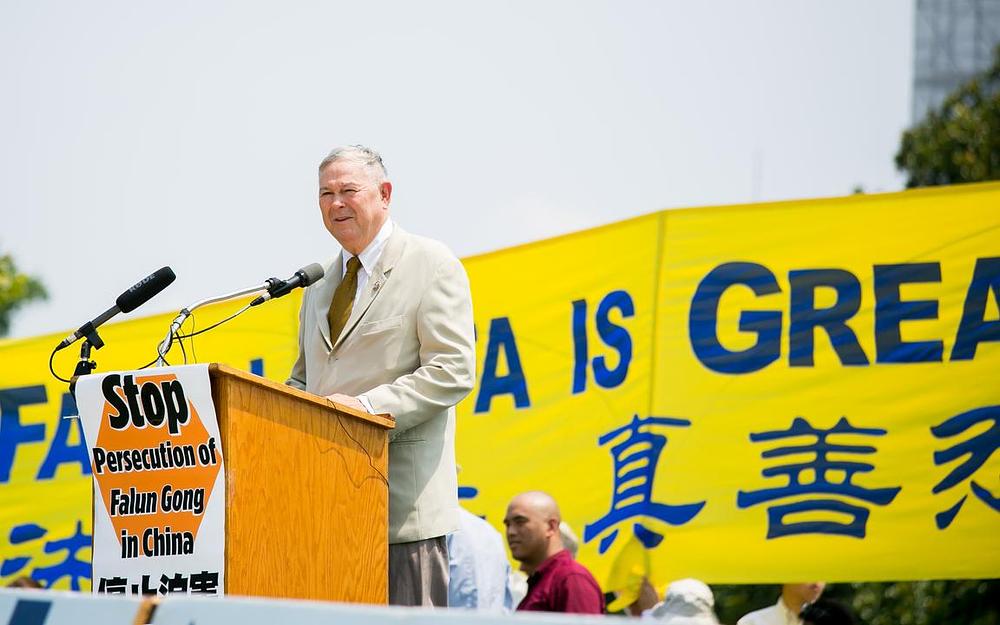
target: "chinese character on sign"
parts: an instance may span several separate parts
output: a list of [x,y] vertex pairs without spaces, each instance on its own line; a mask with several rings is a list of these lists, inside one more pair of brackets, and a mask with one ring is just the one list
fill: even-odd
[[[71,590],[81,591],[81,580],[91,579],[91,562],[77,558],[79,551],[91,548],[91,536],[82,532],[82,521],[77,521],[74,534],[66,538],[50,540],[43,545],[44,553],[55,553],[66,552],[63,561],[51,566],[34,568],[30,576],[44,586],[50,588],[64,577],[69,577]],[[49,531],[36,524],[29,523],[13,527],[9,535],[9,544],[20,545],[45,537]],[[32,559],[29,555],[5,559],[0,566],[0,578],[22,571]]]
[[[961,482],[972,477],[974,473],[983,467],[1000,446],[1000,406],[988,406],[968,411],[954,416],[942,423],[931,428],[932,434],[939,439],[955,437],[982,423],[992,422],[988,428],[967,440],[957,442],[947,449],[933,452],[934,464],[939,466],[965,456],[965,460],[958,465],[931,490],[936,495],[955,486]],[[975,480],[969,480],[969,489],[978,498],[996,512],[1000,512],[1000,498],[994,497],[987,488]],[[944,529],[950,526],[967,499],[969,493],[965,493],[952,507],[935,515],[938,529]]]
[[128,581],[125,577],[117,577],[107,578],[101,577],[98,584],[98,592],[104,594],[126,595]]
[[143,574],[141,577],[141,587],[139,583],[135,583],[131,585],[132,594],[135,595],[141,594],[145,596],[153,595],[157,595],[157,588],[151,584],[151,576],[147,574]]
[[190,577],[190,589],[192,594],[218,594],[219,572],[209,572],[204,570],[199,573],[193,573]]
[[160,578],[160,585],[158,589],[158,594],[165,595],[172,593],[187,593],[188,587],[188,579],[186,575],[177,572],[172,578],[163,573]]
[[[665,417],[649,417],[640,419],[636,414],[629,424],[611,431],[601,436],[597,441],[601,446],[618,441],[610,450],[613,457],[614,479],[613,483],[611,508],[607,514],[595,522],[584,526],[584,541],[588,542],[610,530],[599,542],[599,553],[603,554],[611,547],[619,532],[617,525],[632,519],[653,519],[672,525],[681,525],[690,521],[704,507],[705,502],[677,505],[670,505],[652,501],[653,484],[659,458],[667,442],[665,435],[650,431],[655,427],[687,427],[691,425],[689,420]],[[632,527],[634,534],[646,549],[655,547],[662,541],[663,535],[648,528],[641,522],[635,522]]]
[[[874,465],[862,462],[830,459],[831,453],[842,459],[845,455],[872,455],[878,450],[873,446],[843,443],[858,436],[877,437],[886,435],[885,429],[854,427],[843,417],[831,428],[826,430],[815,428],[803,417],[796,417],[788,430],[751,433],[751,442],[766,442],[792,438],[812,438],[813,442],[773,448],[762,452],[763,459],[796,456],[786,464],[766,468],[761,472],[764,477],[784,476],[788,483],[782,486],[754,491],[739,491],[737,501],[739,509],[781,499],[792,499],[788,502],[768,507],[768,539],[799,534],[830,534],[864,538],[870,509],[837,499],[832,496],[856,500],[862,503],[884,506],[893,501],[902,487],[868,489],[853,483],[856,474],[874,471]],[[796,514],[808,514],[812,520],[791,521],[786,518]],[[832,520],[816,520],[816,513],[830,513]],[[845,515],[852,519],[848,522],[833,520]],[[813,457],[805,460],[798,460],[804,455]],[[840,443],[830,442],[834,436]]]

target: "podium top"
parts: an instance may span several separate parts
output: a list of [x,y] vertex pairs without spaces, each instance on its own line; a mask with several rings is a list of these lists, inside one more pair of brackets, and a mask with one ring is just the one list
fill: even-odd
[[234,378],[276,392],[286,394],[319,407],[345,414],[360,420],[366,421],[386,429],[392,429],[396,426],[394,418],[387,414],[372,414],[336,403],[326,398],[237,369],[222,363],[210,363],[209,368],[210,377],[214,380],[218,378]]

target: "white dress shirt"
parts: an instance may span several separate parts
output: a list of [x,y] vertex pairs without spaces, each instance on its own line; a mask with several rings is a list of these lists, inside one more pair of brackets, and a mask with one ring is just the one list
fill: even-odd
[[[362,293],[369,280],[371,273],[378,261],[393,230],[393,223],[391,219],[387,219],[369,245],[358,255],[361,265],[357,277],[357,286],[354,301],[356,302],[359,294]],[[345,250],[342,256],[342,277],[347,274],[347,262],[352,256]]]
[[503,539],[499,532],[483,519],[459,507],[460,527],[458,531],[448,534],[446,538],[449,561],[449,608],[466,608],[496,612],[512,612],[515,606],[509,581],[511,568],[506,556]]
[[[393,221],[388,217],[372,241],[358,256],[361,263],[357,276],[357,286],[354,298],[355,304],[358,299],[358,295],[362,293],[368,282],[372,271],[377,263],[393,230]],[[364,395],[360,395],[356,398],[361,402],[367,412],[374,413],[372,405]],[[347,271],[347,261],[352,257],[345,249],[342,258],[342,279]]]
[[801,625],[802,622],[798,615],[788,608],[780,596],[775,605],[749,613],[745,615],[737,621],[737,625]]

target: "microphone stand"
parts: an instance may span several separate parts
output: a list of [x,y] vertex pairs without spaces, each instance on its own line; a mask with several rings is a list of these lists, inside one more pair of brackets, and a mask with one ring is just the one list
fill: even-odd
[[195,310],[203,306],[265,291],[281,281],[275,278],[270,278],[263,284],[259,284],[222,295],[204,299],[182,309],[174,319],[171,324],[165,337],[158,347],[158,358],[156,362],[157,368],[167,365],[165,358],[166,353],[170,350],[173,341],[180,327]]
[[90,374],[95,370],[97,365],[95,361],[91,359],[91,349],[101,349],[105,344],[98,334],[96,328],[89,321],[82,329],[85,337],[81,344],[79,359],[74,371],[69,387],[69,390],[75,401],[75,386],[79,377],[85,376]]

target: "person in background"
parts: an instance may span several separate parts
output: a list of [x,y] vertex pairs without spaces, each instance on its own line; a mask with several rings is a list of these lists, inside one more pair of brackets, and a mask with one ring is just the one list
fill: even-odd
[[714,610],[714,595],[709,586],[699,580],[689,578],[675,581],[668,585],[663,601],[642,613],[643,620],[652,620],[673,625],[720,625]]
[[806,605],[800,615],[804,625],[856,625],[858,621],[854,614],[845,606],[832,600],[818,599],[817,601]]
[[39,582],[30,577],[22,576],[14,580],[7,585],[8,588],[31,589],[42,589],[43,587]]
[[511,612],[514,608],[512,591],[510,587],[511,568],[506,556],[502,537],[498,531],[482,518],[460,507],[459,512],[459,529],[447,536],[447,546],[449,558],[449,579],[448,606],[495,612]]
[[821,595],[825,587],[825,582],[810,582],[783,585],[781,595],[775,605],[749,613],[740,618],[736,625],[803,625],[799,615],[805,604],[815,602]]
[[564,547],[560,532],[561,518],[557,503],[550,495],[539,491],[531,491],[516,496],[508,506],[504,520],[508,543],[513,557],[521,563],[521,568],[529,575],[527,594],[517,607],[518,611],[541,611],[592,614],[604,614],[604,598],[599,585],[590,572],[575,560]]
[[579,540],[572,528],[567,522],[561,521],[559,526],[560,536],[562,540],[564,548],[569,552],[571,556],[575,559],[579,549]]
[[640,587],[638,595],[633,603],[626,608],[627,615],[639,617],[657,605],[660,601],[657,591],[647,577],[643,577]]

